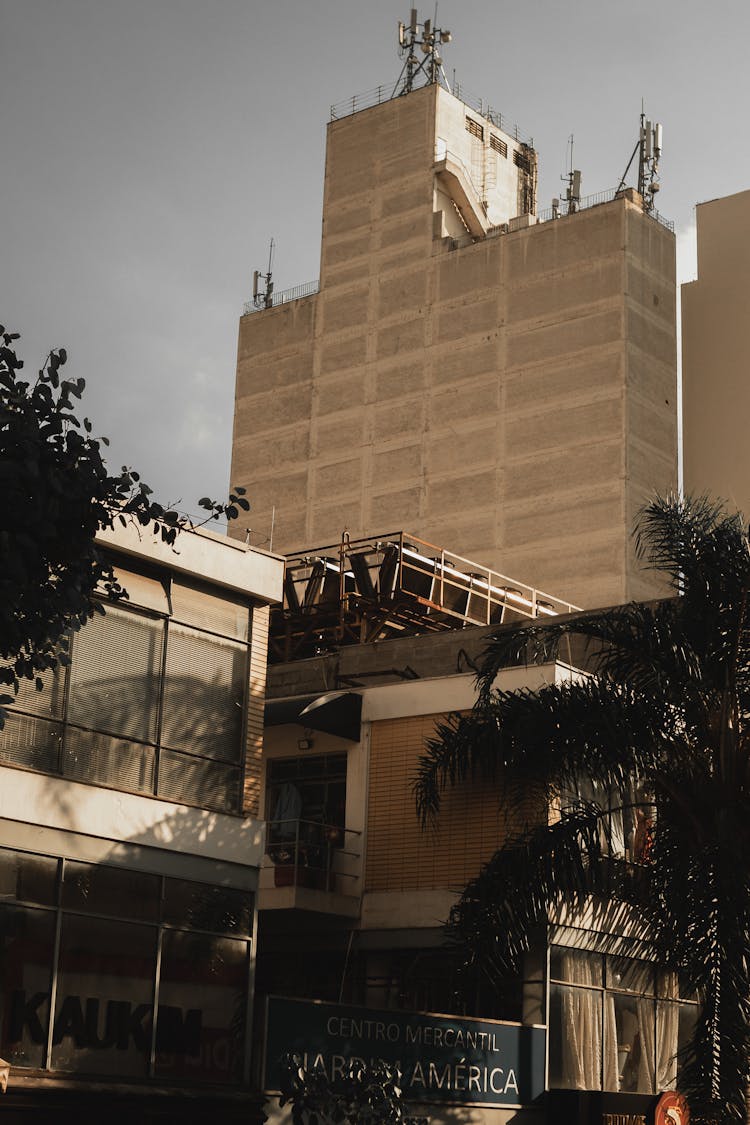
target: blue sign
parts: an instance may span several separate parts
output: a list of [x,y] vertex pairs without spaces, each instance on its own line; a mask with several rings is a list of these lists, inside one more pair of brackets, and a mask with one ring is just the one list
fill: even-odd
[[267,1015],[265,1090],[278,1091],[281,1065],[288,1054],[300,1055],[307,1069],[323,1071],[332,1083],[344,1076],[352,1059],[397,1063],[402,1073],[402,1085],[406,1102],[449,1102],[457,1104],[517,1107],[530,1104],[545,1091],[545,1028],[510,1023],[389,1010],[378,1010],[269,996]]

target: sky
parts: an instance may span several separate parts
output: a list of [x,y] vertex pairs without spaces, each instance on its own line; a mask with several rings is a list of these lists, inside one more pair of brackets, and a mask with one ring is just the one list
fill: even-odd
[[[225,497],[228,489],[238,318],[251,293],[253,269],[266,269],[270,238],[275,239],[274,284],[277,292],[318,278],[326,126],[332,104],[398,78],[397,24],[410,10],[394,0],[0,0],[0,324],[23,335],[18,347],[29,371],[35,371],[51,347],[67,347],[69,375],[86,379],[84,406],[96,433],[110,437],[109,465],[136,467],[162,501],[196,513],[199,496]],[[540,0],[511,4],[488,0],[440,0],[437,23],[454,35],[443,51],[447,76],[503,113],[533,139],[540,161],[539,209],[562,191],[570,134],[585,196],[617,186],[636,141],[641,107],[665,129],[658,210],[676,223],[679,279],[696,277],[694,204],[750,188],[750,145],[746,138],[748,8],[746,0],[721,0],[717,5],[678,0],[573,0],[567,5]],[[434,4],[419,10],[421,19],[434,16]]]

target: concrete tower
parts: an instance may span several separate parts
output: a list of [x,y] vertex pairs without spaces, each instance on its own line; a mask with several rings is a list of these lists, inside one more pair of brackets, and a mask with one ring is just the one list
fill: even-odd
[[698,264],[698,280],[682,285],[683,398],[685,491],[695,494],[709,493],[750,517],[750,455],[748,451],[747,425],[750,412],[750,382],[748,378],[748,324],[750,320],[750,280],[747,269],[750,257],[750,190],[700,204],[696,209]]
[[330,122],[328,133],[319,293],[243,316],[240,322],[232,479],[248,488],[253,531],[268,531],[275,508],[274,550],[289,551],[339,542],[344,529],[353,537],[403,529],[583,606],[599,606],[660,593],[659,585],[635,564],[631,535],[633,519],[645,497],[676,484],[676,380],[674,235],[646,213],[634,191],[553,221],[536,218],[536,151],[495,114],[475,108],[435,84]]

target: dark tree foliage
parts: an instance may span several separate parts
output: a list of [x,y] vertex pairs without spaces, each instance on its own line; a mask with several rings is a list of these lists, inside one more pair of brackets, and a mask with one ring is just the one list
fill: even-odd
[[[97,532],[131,521],[172,545],[180,531],[195,526],[190,519],[154,501],[151,490],[134,470],[123,467],[119,474],[110,474],[101,452],[108,439],[93,437],[91,421],[76,416],[85,380],[61,378],[67,359],[65,348],[51,351],[32,383],[21,378],[22,364],[13,347],[19,336],[0,328],[0,614],[0,682],[17,691],[20,679],[37,679],[43,671],[67,660],[67,635],[103,609],[93,596],[96,589],[112,598],[126,597],[105,554],[94,544]],[[225,505],[203,497],[198,503],[207,513],[205,522],[223,517],[231,519],[250,507],[241,488],[236,488]],[[2,704],[11,703],[13,695],[0,695],[0,728],[4,718]]]
[[280,1106],[290,1105],[293,1125],[379,1125],[383,1123],[399,1123],[409,1125],[412,1120],[402,1099],[401,1074],[397,1067],[381,1062],[368,1064],[358,1059],[352,1059],[344,1076],[332,1083],[323,1071],[306,1068],[298,1055],[289,1055],[282,1071],[283,1088],[279,1100]]
[[[675,597],[658,602],[628,605],[544,625],[504,629],[489,643],[479,675],[479,700],[470,715],[451,717],[427,745],[415,784],[418,811],[426,824],[439,814],[442,792],[470,775],[501,782],[508,805],[535,791],[542,807],[562,809],[559,819],[538,816],[499,850],[463,892],[449,920],[454,936],[468,948],[470,958],[497,975],[516,969],[534,937],[562,905],[598,909],[603,932],[608,910],[623,909],[640,928],[643,948],[680,973],[700,1000],[697,1030],[681,1063],[679,1082],[690,1103],[692,1125],[745,1122],[750,1048],[750,554],[743,520],[708,500],[671,498],[654,500],[641,514],[636,536],[640,556],[671,579]],[[586,638],[596,659],[595,673],[533,691],[506,692],[493,687],[499,669],[516,662],[567,656],[569,639],[574,633]],[[636,865],[614,857],[608,836],[611,801],[629,790],[631,807],[654,827]],[[582,777],[590,780],[588,799],[572,799]]]

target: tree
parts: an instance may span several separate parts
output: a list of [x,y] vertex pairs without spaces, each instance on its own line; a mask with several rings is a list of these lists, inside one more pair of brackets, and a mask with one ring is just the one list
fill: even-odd
[[[117,582],[110,562],[94,541],[98,532],[130,521],[157,534],[170,545],[180,531],[195,526],[189,518],[154,501],[151,490],[134,470],[125,467],[111,475],[101,453],[108,440],[94,438],[89,418],[78,419],[75,410],[85,387],[84,379],[62,379],[61,372],[67,361],[66,349],[51,350],[32,384],[19,376],[23,366],[12,345],[20,337],[0,327],[0,489],[0,682],[17,691],[20,678],[35,679],[41,688],[41,672],[67,660],[67,635],[103,609],[93,594],[97,589],[114,599],[128,596]],[[242,488],[235,488],[225,505],[205,497],[198,502],[207,513],[205,522],[223,517],[230,519],[249,507]],[[0,728],[5,720],[2,705],[14,701],[10,694],[0,696]]]
[[282,1072],[283,1087],[279,1100],[280,1107],[289,1104],[294,1125],[381,1125],[387,1123],[410,1125],[411,1119],[402,1098],[401,1075],[397,1067],[381,1061],[368,1064],[358,1059],[351,1059],[347,1070],[343,1077],[332,1083],[323,1071],[306,1068],[298,1055],[287,1056]]
[[[548,624],[502,630],[489,643],[478,678],[479,698],[471,714],[449,717],[426,747],[415,784],[418,811],[425,824],[438,815],[442,790],[473,774],[503,784],[506,800],[535,788],[558,815],[527,826],[501,847],[464,891],[452,913],[449,926],[473,958],[495,973],[515,969],[537,933],[562,905],[595,908],[603,918],[608,905],[619,904],[644,921],[649,948],[667,966],[678,971],[699,1000],[697,1027],[680,1066],[680,1085],[689,1102],[693,1125],[747,1121],[746,1095],[750,1053],[750,554],[744,522],[706,499],[686,500],[673,497],[654,501],[643,510],[636,532],[639,555],[670,579],[675,596],[655,603],[635,603]],[[574,634],[585,639],[594,655],[594,673],[532,691],[505,692],[492,687],[499,669],[510,663],[551,658]],[[612,796],[632,793],[615,801],[615,812],[627,805],[645,827],[637,865],[616,857],[611,836]],[[589,779],[587,796],[579,783]]]

